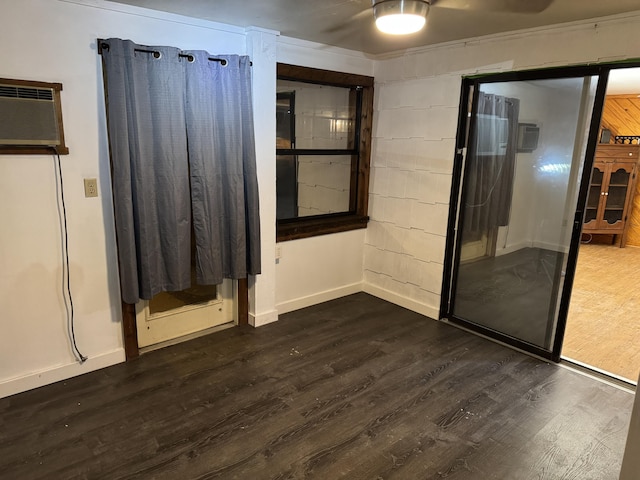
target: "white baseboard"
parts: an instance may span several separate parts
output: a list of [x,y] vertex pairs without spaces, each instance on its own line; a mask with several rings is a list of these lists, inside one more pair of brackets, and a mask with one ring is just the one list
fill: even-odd
[[363,291],[363,282],[358,282],[352,284],[306,296],[285,302],[276,305],[279,314],[283,314],[332,300]]
[[367,283],[363,284],[363,291],[367,293],[410,310],[423,315],[432,319],[438,319],[439,315],[439,309],[414,300],[409,298]]
[[257,327],[272,323],[278,320],[278,310],[273,310],[265,313],[257,314],[249,313],[249,324],[254,327]]
[[569,250],[569,247],[555,243],[537,241],[533,242],[533,246],[537,248],[548,250],[556,252],[561,252],[567,254]]
[[125,350],[121,348],[116,350],[99,355],[90,357],[82,364],[76,362],[29,374],[19,377],[0,382],[0,398],[2,398],[36,388],[63,380],[120,363],[125,361]]
[[515,244],[509,245],[503,248],[496,249],[496,257],[512,253],[519,250],[526,248],[532,248],[533,246],[532,242],[527,241],[523,241]]
[[521,242],[517,244],[511,245],[501,249],[496,249],[496,256],[506,255],[525,248],[536,248],[553,251],[560,251],[568,254],[568,247],[563,246],[547,242],[535,241],[533,242]]

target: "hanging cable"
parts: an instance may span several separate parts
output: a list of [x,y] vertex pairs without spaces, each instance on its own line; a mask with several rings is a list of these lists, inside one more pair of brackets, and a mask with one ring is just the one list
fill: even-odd
[[67,332],[74,356],[79,363],[83,363],[89,358],[82,354],[78,348],[75,336],[74,321],[74,309],[72,296],[70,286],[70,272],[68,246],[68,232],[63,180],[60,156],[54,148],[54,167],[57,166],[56,175],[58,180],[56,184],[57,196],[57,203],[60,221],[61,237],[63,242],[62,255],[63,259],[62,278],[62,290],[67,316]]

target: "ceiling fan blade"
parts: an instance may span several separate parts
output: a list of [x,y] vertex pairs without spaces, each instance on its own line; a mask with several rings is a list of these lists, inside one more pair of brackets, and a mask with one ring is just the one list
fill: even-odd
[[445,8],[465,10],[483,10],[508,13],[540,13],[550,6],[553,0],[430,0],[432,6]]
[[364,18],[369,17],[373,18],[372,7],[367,8],[359,12],[344,19],[341,23],[332,26],[322,31],[325,33],[334,33],[342,31],[350,27],[353,24],[351,23],[360,21]]

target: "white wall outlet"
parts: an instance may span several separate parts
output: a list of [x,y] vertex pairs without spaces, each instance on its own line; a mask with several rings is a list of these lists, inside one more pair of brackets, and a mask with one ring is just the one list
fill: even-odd
[[97,197],[98,195],[97,180],[96,178],[85,178],[84,181],[84,185],[85,197]]
[[282,254],[281,247],[280,245],[276,245],[275,252],[275,256],[276,260],[279,260],[281,258]]

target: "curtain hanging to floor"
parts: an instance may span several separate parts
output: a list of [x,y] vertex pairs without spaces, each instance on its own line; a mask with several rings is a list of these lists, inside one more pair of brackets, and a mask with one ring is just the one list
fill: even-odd
[[251,92],[251,72],[249,58],[237,55],[213,56],[203,51],[184,52],[174,47],[141,46],[127,40],[110,39],[103,42],[102,54],[108,122],[116,226],[122,294],[124,302],[135,303],[140,299],[148,299],[163,291],[179,291],[190,287],[190,257],[192,222],[196,246],[196,273],[198,284],[220,284],[224,278],[236,279],[260,273],[260,242],[258,192]]

